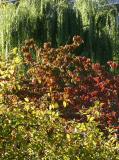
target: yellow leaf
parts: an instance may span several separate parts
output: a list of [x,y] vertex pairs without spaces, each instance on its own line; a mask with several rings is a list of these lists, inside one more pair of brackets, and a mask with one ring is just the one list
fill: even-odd
[[59,107],[58,103],[54,103],[54,108],[58,108]]
[[39,84],[41,84],[42,80],[41,82],[41,79],[38,79]]
[[93,117],[88,116],[88,118],[89,122],[93,122],[95,118]]
[[20,84],[19,86],[18,84],[17,89],[20,90],[21,88]]
[[0,98],[3,98],[3,94],[0,94]]
[[27,104],[24,108],[26,108],[24,109],[28,111],[30,108]]
[[19,64],[21,61],[20,57],[15,57],[14,62],[17,64]]
[[67,105],[66,101],[63,101],[63,106],[66,107],[67,107]]
[[48,93],[49,98],[50,97],[50,93]]
[[100,106],[103,106],[104,104],[105,103],[100,103]]
[[59,106],[57,102],[50,104],[49,109],[52,110],[50,109],[55,109],[59,107]]
[[0,107],[0,115],[4,114],[6,111],[4,107]]
[[25,101],[28,102],[29,102],[29,99],[28,98],[24,98]]
[[13,50],[13,53],[16,54],[17,54],[17,52],[18,48],[16,46]]
[[59,113],[58,112],[54,115],[57,117],[59,117]]
[[70,134],[66,134],[66,137],[68,140],[69,141],[71,137],[70,138]]
[[12,74],[14,73],[14,70],[11,70],[9,71],[11,75]]
[[52,92],[52,87],[48,88],[50,89],[50,92]]
[[52,105],[49,105],[49,109],[51,110],[52,109]]

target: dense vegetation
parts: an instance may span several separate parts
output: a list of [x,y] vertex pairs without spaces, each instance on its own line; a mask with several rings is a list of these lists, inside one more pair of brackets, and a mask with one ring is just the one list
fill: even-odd
[[[116,22],[117,10],[115,7],[97,7],[97,3],[93,2],[93,4],[90,0],[84,1],[86,0],[77,0],[73,6],[66,0],[33,0],[31,1],[21,0],[19,5],[7,4],[9,5],[1,5],[0,10],[1,14],[0,27],[1,34],[0,39],[0,44],[2,51],[2,53],[6,53],[6,57],[10,49],[19,45],[27,38],[32,38],[32,37],[36,40],[38,44],[42,44],[46,41],[51,41],[54,47],[66,44],[71,42],[72,37],[77,34],[82,35],[85,42],[80,49],[80,54],[90,57],[93,61],[97,61],[105,64],[109,60],[114,59],[118,60],[119,41],[118,40],[118,26]],[[101,1],[97,2],[101,4]]]
[[0,103],[1,125],[1,136],[2,140],[1,147],[1,154],[2,159],[42,159],[79,159],[84,160],[88,158],[93,159],[110,159],[118,160],[118,139],[119,94],[119,78],[118,71],[119,65],[114,62],[109,61],[107,71],[99,63],[93,64],[89,58],[76,56],[72,55],[71,52],[79,46],[83,41],[80,36],[74,36],[72,44],[59,47],[60,48],[52,48],[50,42],[44,44],[44,48],[38,48],[33,39],[27,40],[18,52],[16,47],[10,55],[7,62],[1,61],[0,72],[0,90],[1,94],[0,97],[1,105]]
[[[117,8],[113,7],[97,7],[97,3],[86,0],[78,0],[72,5],[66,0],[21,0],[16,5],[4,3],[0,4],[0,93],[0,159],[3,160],[81,160],[119,160],[119,83],[119,65],[118,61],[119,55],[118,27],[116,23]],[[105,0],[101,0],[99,4],[104,4]],[[82,37],[78,36],[79,33]]]
[[26,100],[10,106],[11,107],[3,107],[1,118],[2,124],[0,132],[1,138],[1,143],[0,141],[1,149],[0,155],[2,160],[14,160],[18,159],[19,160],[23,159],[28,160],[28,159],[33,160],[40,160],[38,159],[47,160],[88,160],[86,159],[95,160],[111,160],[109,159],[115,160],[119,160],[118,151],[119,145],[117,139],[112,130],[110,130],[110,135],[107,137],[105,137],[103,132],[98,128],[98,123],[95,122],[93,117],[88,116],[87,123],[78,123],[75,121],[67,121],[61,118],[58,111],[45,110],[40,110],[26,99]]

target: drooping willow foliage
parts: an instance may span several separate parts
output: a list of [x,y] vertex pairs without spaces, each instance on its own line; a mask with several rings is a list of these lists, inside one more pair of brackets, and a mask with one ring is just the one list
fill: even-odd
[[2,54],[3,53],[7,50],[6,52],[12,48],[21,44],[25,39],[33,37],[39,44],[41,44],[46,41],[51,41],[53,45],[54,46],[58,46],[62,44],[67,43],[69,42],[73,35],[77,34],[81,34],[80,33],[82,29],[82,23],[80,13],[78,10],[74,10],[69,4],[67,1],[61,0],[57,1],[57,2],[53,0],[21,0],[18,6],[17,6],[10,4],[5,5],[1,5],[1,17],[0,24],[1,28],[0,29],[1,33],[0,40],[0,46],[2,50]]
[[119,54],[119,48],[118,34],[119,32],[116,19],[117,13],[117,11],[115,7],[113,6],[108,6],[104,5],[104,2],[107,2],[103,0],[100,2],[100,8],[99,6],[99,2],[98,4],[93,1],[89,0],[77,0],[75,4],[75,7],[79,9],[81,13],[82,17],[83,25],[83,33],[85,41],[86,42],[84,46],[84,54],[91,57],[94,61],[98,61],[102,63],[102,64],[106,62],[108,60],[113,58]]
[[4,54],[7,59],[7,54],[12,48],[20,45],[25,39],[32,38],[36,40],[39,45],[46,41],[51,41],[54,47],[65,44],[65,43],[69,43],[74,35],[79,34],[83,37],[85,42],[80,54],[90,57],[95,61],[99,61],[105,63],[108,59],[112,59],[114,54],[118,55],[118,49],[117,32],[118,34],[116,23],[116,11],[114,7],[108,8],[97,8],[97,4],[92,2],[91,0],[76,0],[74,6],[69,3],[68,4],[68,0],[20,0],[19,5],[8,4],[4,5],[0,5],[0,47],[1,53],[5,53]]
[[15,6],[11,5],[5,5],[7,6],[3,5],[0,5],[0,48],[2,53],[7,54],[8,50],[8,46],[10,46],[10,34],[12,30],[11,25],[14,20],[15,16],[14,11],[15,13]]

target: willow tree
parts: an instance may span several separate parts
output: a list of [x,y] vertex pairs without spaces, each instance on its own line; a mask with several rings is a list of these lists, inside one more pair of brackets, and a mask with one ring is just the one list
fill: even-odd
[[106,2],[105,0],[100,1],[99,0],[97,4],[96,1],[88,0],[77,0],[75,4],[76,8],[80,10],[82,16],[83,22],[84,33],[85,47],[85,52],[90,53],[86,56],[90,56],[94,61],[100,61],[103,65],[107,60],[112,59],[114,50],[115,50],[115,46],[114,44],[117,37],[116,21],[116,8],[114,7],[108,7],[106,4],[105,6]]
[[115,41],[117,37],[116,34],[117,34],[116,27],[116,18],[115,13],[116,13],[114,9],[113,8],[109,8],[111,9],[100,10],[98,14],[97,14],[95,18],[96,30],[97,36],[96,34],[97,44],[99,45],[96,45],[95,50],[97,50],[97,54],[96,57],[99,57],[101,61],[105,63],[106,60],[113,59],[114,54],[115,50]]
[[62,45],[63,44],[68,43],[70,42],[72,37],[77,34],[82,34],[82,18],[80,14],[80,11],[75,8],[73,8],[73,6],[69,3],[67,2],[69,1],[60,1],[60,3],[58,3],[57,12],[58,17],[57,18],[57,39],[58,45]]
[[57,13],[55,3],[54,1],[46,1],[43,6],[42,17],[42,22],[44,23],[43,28],[42,32],[43,31],[44,32],[43,37],[44,37],[42,42],[47,41],[51,41],[54,47],[55,46],[57,45],[56,41],[57,25]]
[[[37,18],[40,17],[40,13],[38,11],[39,8],[38,5],[34,5],[36,4],[35,0],[34,0],[31,2],[30,0],[26,1],[25,0],[21,0],[19,4],[19,6],[14,5],[10,3],[5,3],[0,5],[0,35],[0,46],[2,53],[5,53],[5,49],[6,51],[6,58],[7,56],[7,52],[13,47],[21,43],[23,39],[29,38],[32,34],[32,32],[36,30],[36,26]],[[39,0],[39,5],[41,5],[41,0]]]
[[8,49],[9,51],[10,41],[10,33],[12,29],[11,27],[11,23],[12,23],[15,17],[15,6],[11,5],[6,5],[1,3],[0,6],[0,51],[5,54],[5,57],[7,57]]
[[79,10],[75,9],[74,10],[72,5],[71,7],[67,0],[20,0],[19,5],[5,4],[3,8],[1,6],[0,12],[2,13],[1,17],[0,26],[1,39],[0,44],[1,49],[2,47],[2,52],[9,50],[14,47],[19,46],[24,40],[32,37],[33,38],[37,41],[37,43],[41,44],[45,41],[51,41],[53,44],[53,46],[58,46],[64,43],[68,43],[73,35],[76,34],[80,34],[82,26],[82,23],[80,14]]

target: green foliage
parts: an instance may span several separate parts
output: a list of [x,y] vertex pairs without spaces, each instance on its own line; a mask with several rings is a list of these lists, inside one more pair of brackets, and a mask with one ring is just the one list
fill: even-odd
[[107,137],[105,137],[98,127],[98,123],[94,121],[94,117],[87,115],[88,120],[87,123],[79,123],[75,121],[66,121],[59,116],[59,112],[51,110],[40,110],[36,108],[34,104],[30,103],[26,97],[24,101],[20,101],[16,104],[12,105],[8,107],[2,104],[0,105],[1,125],[0,133],[1,137],[1,160],[18,159],[25,159],[36,160],[41,159],[45,160],[46,159],[51,160],[55,159],[64,160],[88,160],[86,159],[95,160],[110,159],[115,160],[119,160],[118,149],[119,145],[115,136],[110,131],[110,135]]
[[[67,42],[71,40],[72,36],[76,35],[74,34],[79,34],[82,28],[81,17],[79,11],[76,11],[72,9],[69,5],[67,1],[63,1],[61,0],[56,3],[57,2],[52,0],[48,0],[42,1],[44,0],[40,0],[34,1],[36,0],[29,1],[21,0],[18,6],[13,5],[9,4],[1,5],[1,9],[0,10],[1,14],[0,29],[1,33],[0,40],[0,48],[3,49],[1,53],[5,53],[4,49],[8,55],[8,51],[12,48],[16,46],[18,46],[27,38],[34,38],[37,42],[37,43],[41,44],[46,41],[50,41],[52,42],[54,46],[58,46]],[[72,15],[74,20],[72,23]]]
[[[83,23],[84,35],[84,39],[85,43],[84,47],[84,52],[88,52],[90,54],[87,56],[90,56],[94,62],[97,61],[102,63],[103,64],[107,63],[105,62],[112,59],[119,54],[118,51],[119,50],[118,45],[118,35],[119,31],[116,18],[118,14],[117,15],[117,10],[114,6],[110,7],[109,8],[106,4],[106,1],[98,1],[98,4],[96,1],[86,0],[88,1],[82,0],[77,0],[75,6],[76,8],[80,10],[82,18]],[[105,6],[103,5],[101,4],[105,4]]]
[[83,36],[85,43],[79,51],[82,55],[86,55],[91,58],[94,62],[96,61],[100,62],[104,64],[109,60],[114,59],[118,60],[118,53],[119,47],[118,36],[119,30],[116,21],[117,11],[115,7],[105,7],[100,5],[107,3],[104,1],[99,1],[98,4],[94,1],[88,0],[77,0],[73,6],[69,4],[67,0],[34,0],[31,1],[21,0],[18,6],[10,4],[2,4],[0,7],[0,11],[1,15],[0,19],[0,49],[4,57],[8,58],[8,52],[12,48],[19,45],[27,38],[33,38],[38,42],[36,43],[42,44],[46,41],[51,41],[54,47],[62,45],[71,41],[72,36],[79,34]]

